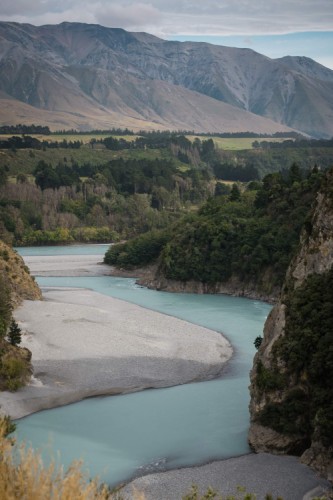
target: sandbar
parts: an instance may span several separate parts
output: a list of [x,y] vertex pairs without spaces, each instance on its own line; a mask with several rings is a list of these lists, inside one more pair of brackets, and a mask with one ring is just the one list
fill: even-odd
[[[30,384],[15,393],[5,392],[0,393],[1,411],[16,419],[34,412],[74,402],[90,396],[126,393],[151,388],[165,387],[214,378],[218,376],[232,355],[232,346],[221,334],[200,326],[86,289],[76,288],[43,288],[43,301],[26,301],[13,313],[23,333],[22,345],[31,351],[34,375]],[[25,261],[30,267],[32,274],[43,275],[68,275],[69,269],[72,276],[104,274],[111,268],[97,263],[98,256],[26,257]]]

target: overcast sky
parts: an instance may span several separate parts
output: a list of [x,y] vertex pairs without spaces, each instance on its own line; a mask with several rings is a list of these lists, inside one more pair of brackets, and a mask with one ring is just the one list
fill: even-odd
[[120,27],[130,31],[145,31],[165,39],[205,41],[217,44],[251,48],[270,57],[281,57],[285,55],[302,55],[310,57],[333,69],[333,0],[141,0],[137,2],[129,0],[0,0],[0,19],[4,21],[13,21],[30,23],[35,25],[54,24],[64,21],[95,23],[110,27]]

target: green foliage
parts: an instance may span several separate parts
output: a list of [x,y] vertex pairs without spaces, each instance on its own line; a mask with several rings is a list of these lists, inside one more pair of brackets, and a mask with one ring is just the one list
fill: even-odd
[[285,384],[286,380],[284,376],[276,369],[272,370],[265,367],[260,359],[256,366],[256,385],[260,392],[269,391],[283,388]]
[[6,333],[8,327],[11,320],[12,314],[11,293],[7,277],[5,273],[0,271],[0,339],[4,337]]
[[236,185],[238,184],[233,184],[232,187],[230,194],[230,201],[239,201],[241,198],[241,194],[238,186]]
[[[311,175],[300,182],[294,182],[295,167],[292,167],[290,175],[285,178],[280,174],[270,174],[265,178],[259,191],[246,191],[241,195],[234,185],[229,201],[224,196],[208,200],[198,213],[187,217],[174,227],[169,240],[162,252],[160,270],[167,278],[184,281],[197,280],[208,283],[223,282],[235,275],[243,282],[252,281],[270,287],[281,286],[289,262],[298,245],[300,232],[305,221],[319,184],[320,174]],[[268,273],[270,277],[269,281],[264,276]]]
[[4,382],[6,389],[12,392],[14,392],[25,384],[24,380],[27,372],[27,363],[22,359],[17,358],[6,355],[2,357],[0,367],[0,377]]
[[11,345],[15,346],[21,343],[22,339],[22,333],[20,328],[17,323],[14,319],[12,319],[7,336],[8,336],[8,341],[9,341]]
[[[305,388],[306,396],[300,405],[294,408],[294,420],[302,419],[302,425],[309,435],[315,434],[324,444],[331,444],[333,440],[333,348],[333,268],[329,271],[320,275],[314,274],[310,275],[301,286],[294,290],[290,289],[286,299],[286,317],[285,334],[274,346],[274,356],[284,361],[288,374]],[[283,418],[288,419],[288,404],[282,404],[279,410]],[[290,401],[290,392],[286,396],[286,401]]]
[[43,245],[66,244],[76,242],[101,242],[109,243],[111,241],[118,241],[119,235],[114,231],[106,227],[84,227],[69,229],[59,227],[52,231],[32,230],[27,230],[23,235],[20,243],[24,246],[38,246]]
[[74,184],[79,182],[79,177],[78,173],[74,170],[73,166],[67,164],[59,163],[55,168],[51,165],[41,160],[37,165],[33,173],[35,177],[35,181],[37,185],[43,190],[48,188],[55,189],[61,186],[70,186]]
[[7,183],[8,177],[7,170],[4,166],[0,166],[0,187],[5,185]]
[[263,337],[261,336],[257,336],[255,340],[254,341],[254,345],[257,350],[258,350],[262,343]]
[[128,242],[111,246],[106,253],[104,260],[105,264],[114,265],[120,268],[130,269],[138,266],[147,264],[157,258],[160,253],[162,248],[168,239],[168,234],[164,231],[150,231]]
[[299,434],[307,436],[310,431],[308,415],[308,394],[299,388],[295,388],[290,390],[285,398],[282,402],[274,403],[268,403],[259,415],[259,420],[262,425],[270,427],[278,432],[285,434]]

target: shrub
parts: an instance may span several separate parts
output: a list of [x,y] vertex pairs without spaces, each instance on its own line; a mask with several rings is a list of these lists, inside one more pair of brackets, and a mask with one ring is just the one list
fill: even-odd
[[10,343],[10,344],[15,346],[21,343],[22,338],[21,335],[21,330],[18,325],[16,321],[13,318],[12,320],[9,329],[8,335],[8,339]]
[[13,446],[13,440],[5,437],[12,431],[8,417],[1,417],[0,422],[0,499],[25,500],[41,500],[52,499],[57,500],[64,499],[87,500],[106,500],[111,497],[107,487],[99,485],[96,479],[90,481],[82,471],[80,462],[75,462],[64,472],[61,468],[57,468],[53,462],[48,468],[44,467],[40,456],[24,446]]

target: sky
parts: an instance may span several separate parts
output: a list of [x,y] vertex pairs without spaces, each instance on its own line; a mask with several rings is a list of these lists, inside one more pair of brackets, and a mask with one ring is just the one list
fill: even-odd
[[150,33],[167,40],[194,41],[202,41],[219,45],[250,48],[272,58],[282,57],[288,55],[296,55],[309,57],[333,70],[333,0],[141,0],[137,2],[129,0],[0,0],[0,20],[28,23],[35,25],[56,24],[64,21],[100,24],[108,27],[123,28],[129,31],[142,31]]

